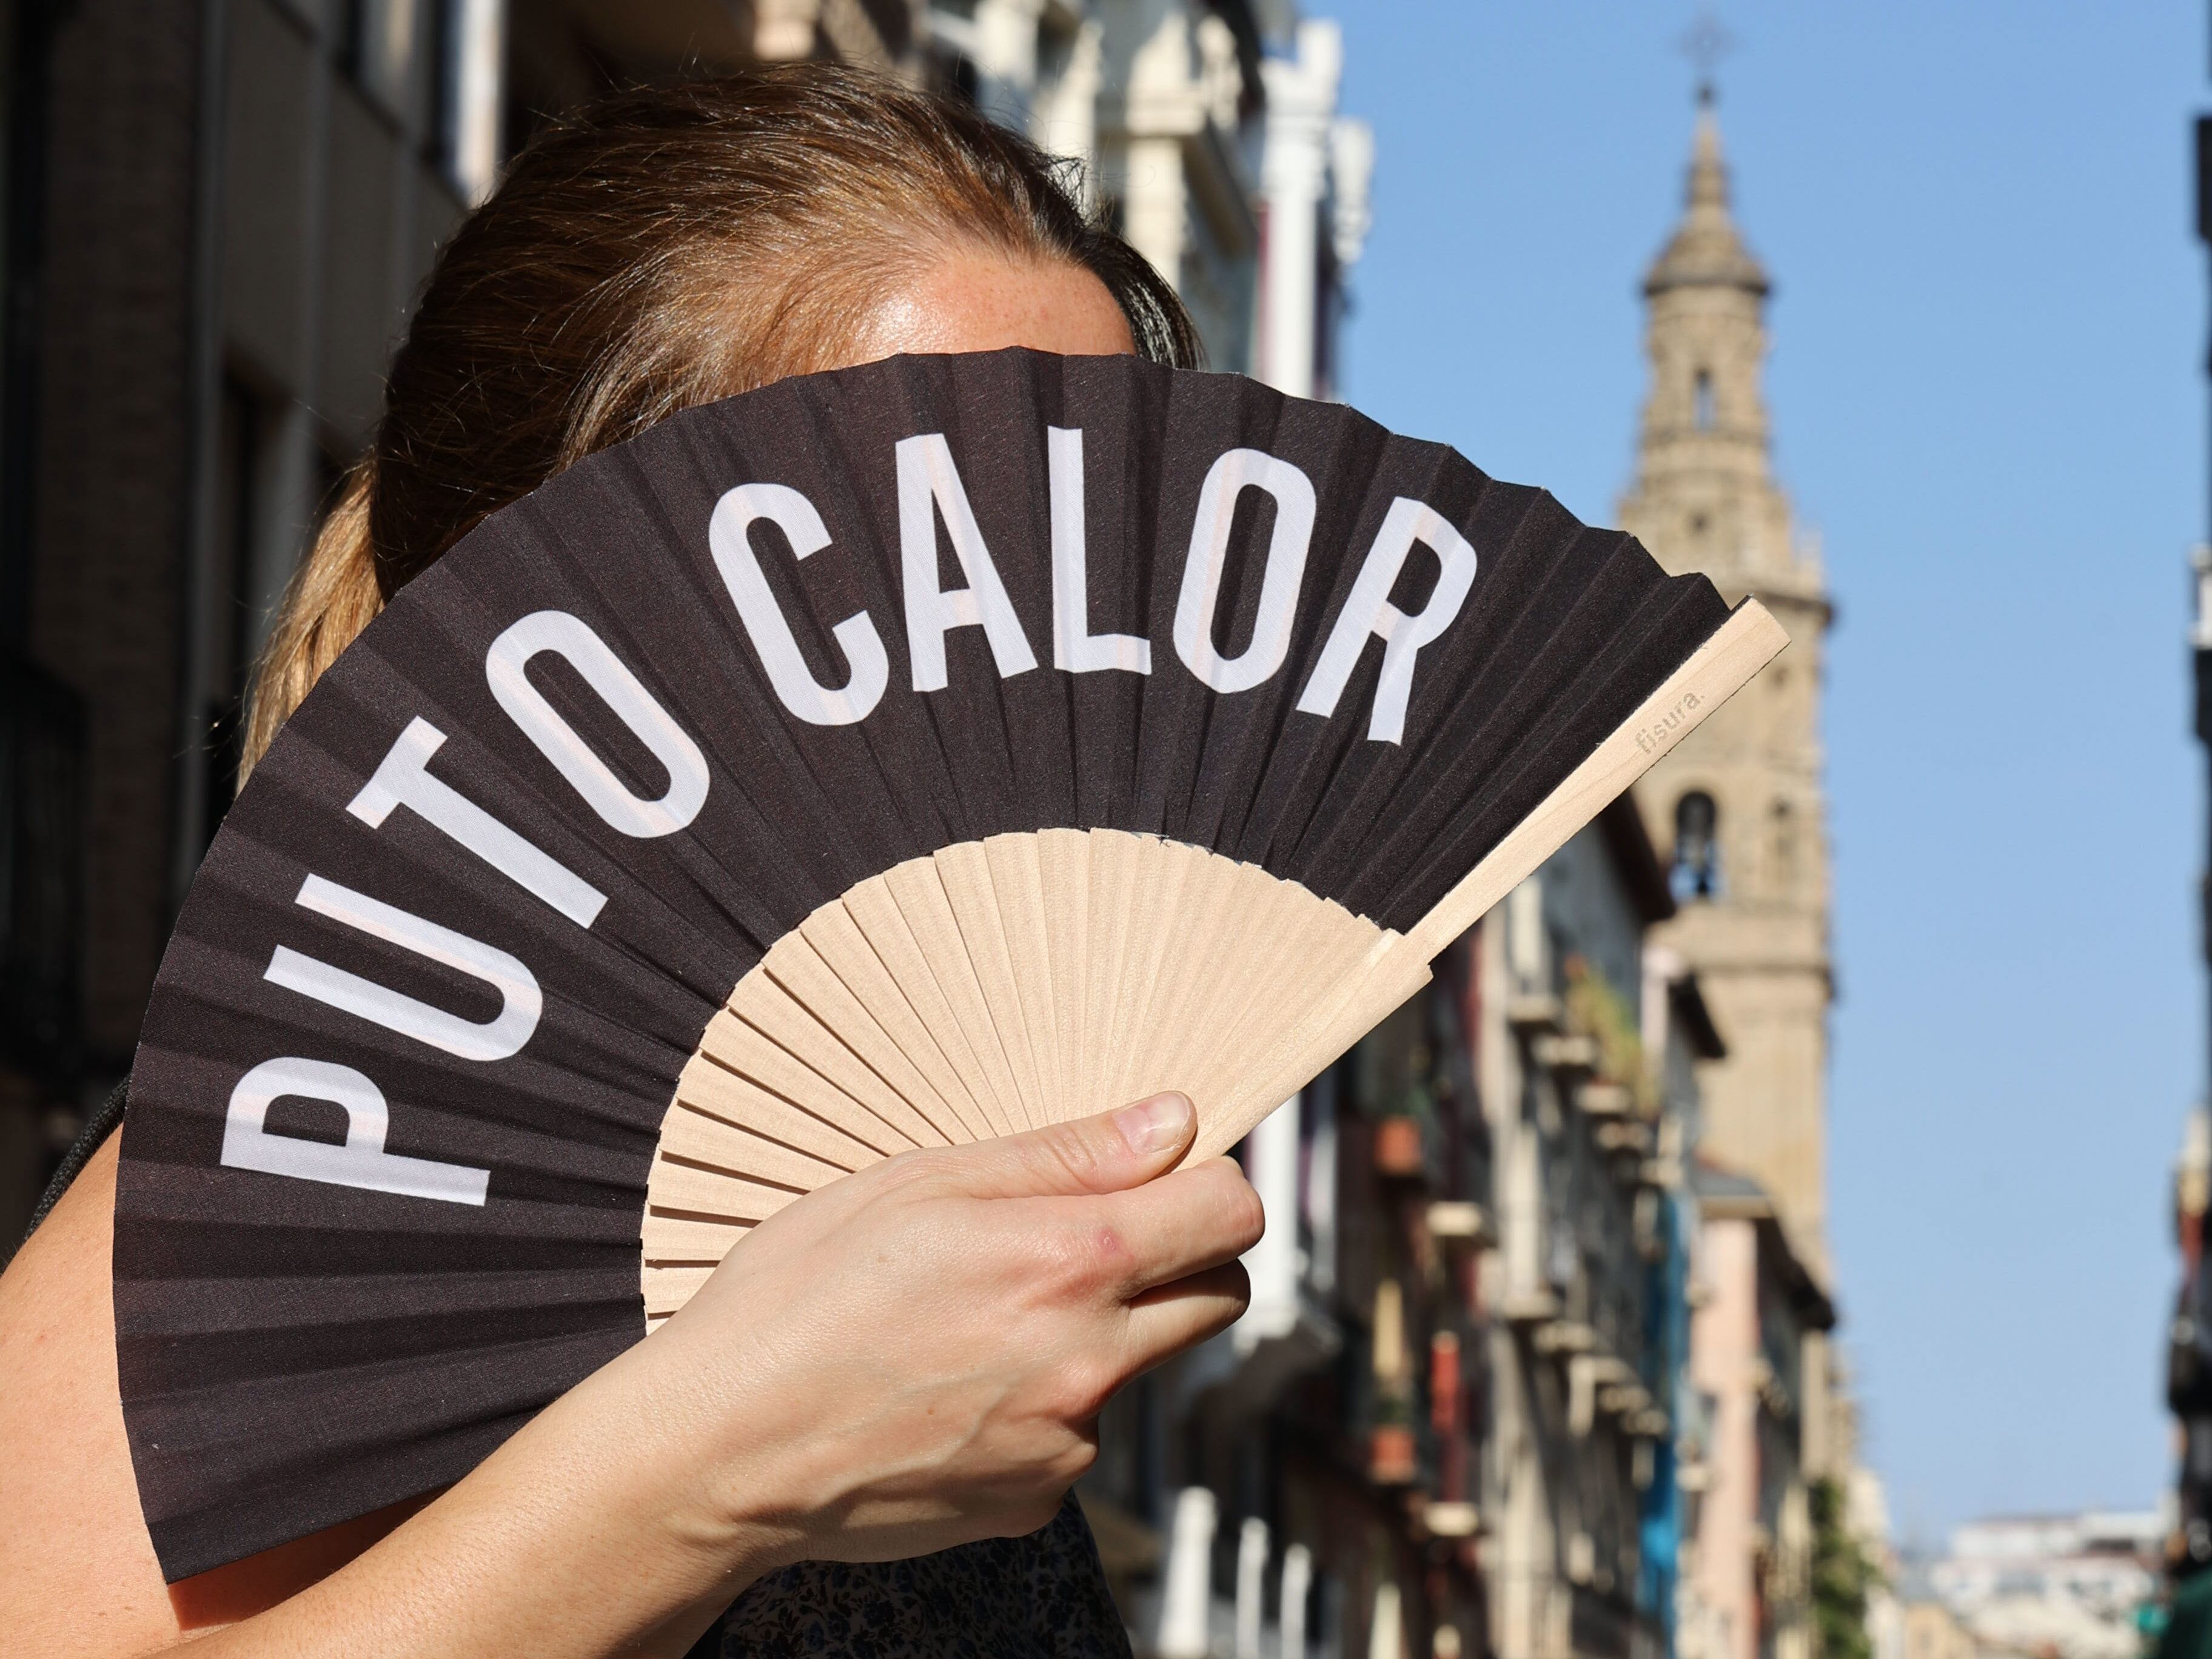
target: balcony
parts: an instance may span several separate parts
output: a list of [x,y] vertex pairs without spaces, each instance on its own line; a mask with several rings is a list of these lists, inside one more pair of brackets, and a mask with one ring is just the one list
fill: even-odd
[[1589,1353],[1601,1347],[1602,1340],[1593,1327],[1577,1321],[1554,1318],[1540,1327],[1534,1335],[1533,1345],[1539,1353],[1576,1355]]
[[1560,1304],[1557,1295],[1547,1287],[1510,1289],[1502,1301],[1500,1310],[1509,1322],[1517,1327],[1534,1328],[1540,1341],[1543,1332],[1557,1322]]
[[1474,1538],[1483,1530],[1481,1514],[1477,1505],[1470,1501],[1432,1500],[1426,1504],[1422,1512],[1422,1520],[1427,1532],[1433,1538],[1456,1540]]
[[1558,1032],[1562,1022],[1562,1007],[1559,997],[1546,992],[1524,992],[1509,996],[1505,1007],[1507,1023],[1523,1036],[1536,1037]]
[[1497,1243],[1498,1237],[1492,1218],[1481,1205],[1466,1200],[1437,1200],[1427,1205],[1425,1224],[1431,1239],[1477,1249]]
[[1637,1177],[1640,1180],[1642,1158],[1652,1150],[1652,1138],[1648,1126],[1639,1122],[1607,1121],[1597,1126],[1594,1138],[1598,1149],[1607,1153],[1626,1153],[1634,1155],[1638,1160]]
[[1595,1073],[1600,1061],[1600,1047],[1594,1038],[1578,1034],[1554,1033],[1535,1036],[1531,1044],[1531,1055],[1536,1064],[1553,1071]]
[[1584,1115],[1595,1119],[1617,1120],[1629,1118],[1635,1110],[1634,1096],[1625,1085],[1597,1079],[1583,1082],[1576,1092],[1576,1104]]
[[1372,1145],[1373,1165],[1376,1175],[1395,1180],[1421,1180],[1428,1175],[1425,1128],[1420,1118],[1410,1114],[1393,1113],[1376,1120]]

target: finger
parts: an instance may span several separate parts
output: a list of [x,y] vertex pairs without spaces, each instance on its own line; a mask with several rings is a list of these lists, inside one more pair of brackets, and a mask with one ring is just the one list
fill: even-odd
[[1233,1261],[1149,1291],[1129,1305],[1125,1327],[1125,1347],[1131,1378],[1229,1328],[1244,1311],[1250,1300],[1249,1278],[1242,1263]]
[[1188,1146],[1195,1133],[1195,1112],[1188,1097],[1167,1092],[1115,1111],[932,1154],[960,1191],[977,1197],[1016,1197],[1112,1193],[1136,1186],[1170,1169]]
[[1080,1206],[1076,1224],[1112,1236],[1114,1278],[1109,1287],[1124,1300],[1237,1259],[1257,1243],[1265,1228],[1264,1211],[1257,1194],[1234,1160],[1224,1157],[1174,1172],[1133,1189],[1102,1196]]

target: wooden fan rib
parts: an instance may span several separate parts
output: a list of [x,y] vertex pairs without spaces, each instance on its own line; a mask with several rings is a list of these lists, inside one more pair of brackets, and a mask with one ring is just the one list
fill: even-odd
[[848,896],[811,916],[799,931],[825,968],[883,1030],[891,1050],[913,1066],[945,1111],[945,1118],[933,1120],[954,1144],[981,1139],[992,1132],[968,1082],[857,919]]
[[1115,1016],[1108,1076],[1107,1109],[1127,1103],[1146,1060],[1139,1047],[1147,1031],[1176,900],[1200,850],[1182,843],[1147,837],[1136,867],[1129,900],[1129,927],[1120,982],[1115,991]]
[[1139,1099],[1169,1088],[1183,1091],[1197,1099],[1185,1058],[1194,1041],[1218,1013],[1223,996],[1236,994],[1239,988],[1224,956],[1232,946],[1221,923],[1236,884],[1237,864],[1218,854],[1201,851],[1196,860],[1180,860],[1186,866],[1165,910],[1152,920],[1159,933],[1156,975],[1127,1046],[1131,1065],[1121,1088],[1124,1099]]
[[664,1121],[660,1149],[665,1152],[807,1190],[878,1159],[873,1155],[848,1164],[821,1156],[790,1138],[817,1125],[775,1096],[702,1056],[688,1066],[675,1100],[682,1113],[672,1111]]
[[1041,837],[1035,834],[1001,834],[981,842],[1011,974],[1012,993],[1034,1079],[1034,1092],[1025,1102],[1033,1127],[1061,1121],[1065,1107],[1054,1002],[1054,987],[1041,859]]
[[1029,1126],[1021,1102],[1021,1091],[978,969],[945,884],[943,866],[936,856],[891,872],[889,886],[923,948],[922,965],[940,992],[978,1062],[1001,1133],[1018,1133]]
[[1188,1162],[1224,1153],[1266,1117],[1429,981],[1428,962],[1401,953],[1396,935],[1384,934],[1373,949],[1367,971],[1353,975],[1322,1002],[1313,1018],[1298,1022],[1289,1040],[1267,1057],[1255,1056],[1248,1075],[1254,1080],[1228,1092],[1217,1114],[1202,1118]]
[[[1012,1122],[968,1024],[958,1017],[949,991],[933,964],[933,946],[940,952],[948,941],[957,950],[957,934],[937,883],[933,861],[916,859],[854,889],[845,896],[845,904],[906,1000],[960,1075],[963,1096],[982,1121],[981,1133],[996,1136],[1012,1132]],[[939,914],[926,928],[919,924],[897,890],[898,884],[915,885],[937,891]],[[927,900],[917,894],[914,909],[925,910]]]
[[[959,939],[978,995],[973,1012],[988,1035],[979,1035],[978,1044],[993,1049],[1005,1066],[1005,1084],[1011,1091],[1012,1121],[1020,1130],[1038,1127],[1031,1105],[1040,1096],[1039,1077],[1028,1036],[999,896],[987,852],[981,842],[969,842],[940,848],[933,856],[938,883]],[[966,979],[952,963],[949,975],[964,989]]]
[[732,1171],[724,1161],[728,1154],[694,1140],[686,1151],[672,1151],[670,1142],[685,1146],[684,1129],[678,1126],[663,1135],[663,1145],[649,1176],[648,1206],[733,1224],[760,1222],[811,1188]]
[[1121,830],[1099,830],[1092,833],[1088,907],[1086,994],[1082,1068],[1086,1087],[1076,1115],[1087,1115],[1107,1109],[1115,1031],[1115,1001],[1130,927],[1128,897],[1140,840]]
[[755,1224],[651,1207],[647,1211],[641,1231],[641,1257],[646,1267],[720,1262]]
[[1192,1091],[1194,1100],[1205,1097],[1203,1074],[1253,1004],[1270,968],[1285,964],[1264,918],[1282,908],[1285,896],[1296,892],[1295,908],[1304,909],[1316,900],[1254,866],[1214,854],[1206,868],[1207,895],[1193,923],[1194,947],[1168,998],[1158,1074],[1176,1080],[1166,1085]]
[[1208,923],[1189,980],[1200,992],[1182,1005],[1187,1011],[1166,1036],[1156,1073],[1169,1086],[1188,1092],[1203,1115],[1218,1097],[1212,1078],[1239,1021],[1261,995],[1265,981],[1285,967],[1255,935],[1265,928],[1233,926],[1233,918],[1253,921],[1265,915],[1281,884],[1261,870],[1224,860],[1211,875],[1222,914]]
[[669,1316],[680,1310],[702,1287],[714,1269],[707,1266],[662,1267],[647,1266],[641,1271],[643,1300],[648,1322],[656,1315]]
[[1225,1018],[1208,1064],[1196,1073],[1194,1080],[1211,1105],[1227,1102],[1235,1095],[1238,1079],[1249,1074],[1255,1056],[1265,1056],[1281,1045],[1285,1033],[1298,1031],[1340,988],[1364,970],[1368,956],[1384,934],[1376,925],[1327,900],[1299,906],[1283,920],[1280,945],[1264,953],[1251,974],[1250,994]]
[[823,1015],[795,997],[769,970],[748,974],[732,994],[726,1010],[818,1081],[783,1091],[855,1139],[887,1156],[919,1145],[940,1144],[942,1139],[877,1071],[866,1064],[827,1022]]
[[784,998],[765,975],[749,975],[701,1044],[702,1052],[818,1124],[828,1133],[823,1141],[793,1139],[793,1143],[817,1154],[852,1168],[911,1146],[912,1142],[893,1133],[881,1117],[763,1028],[781,1012],[772,1006]]
[[794,932],[778,942],[762,963],[766,974],[817,1028],[878,1081],[877,1099],[859,1097],[916,1146],[951,1144],[963,1138],[957,1120],[927,1077],[902,1051],[872,1009],[823,958],[813,941],[803,932]]
[[1059,1063],[1059,1091],[1054,1104],[1063,1120],[1080,1114],[1088,1084],[1084,1069],[1084,1020],[1088,995],[1085,976],[1088,963],[1090,834],[1072,830],[1048,830],[1037,837],[1055,1028],[1054,1046]]

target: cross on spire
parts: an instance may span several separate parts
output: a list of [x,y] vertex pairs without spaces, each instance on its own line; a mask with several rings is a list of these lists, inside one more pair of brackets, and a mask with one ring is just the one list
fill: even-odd
[[1692,23],[1678,42],[1678,48],[1690,59],[1697,73],[1697,98],[1700,105],[1710,106],[1715,100],[1715,73],[1719,64],[1736,46],[1735,37],[1721,23],[1711,5],[1701,6]]

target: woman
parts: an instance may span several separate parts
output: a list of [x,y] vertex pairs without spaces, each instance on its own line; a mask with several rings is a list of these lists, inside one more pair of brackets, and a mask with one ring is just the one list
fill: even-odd
[[[1237,1258],[1259,1236],[1257,1200],[1226,1159],[1168,1173],[1194,1134],[1189,1103],[1173,1095],[1036,1134],[895,1158],[799,1200],[761,1226],[667,1327],[571,1390],[452,1490],[166,1589],[140,1517],[117,1395],[108,1271],[117,1146],[111,1136],[0,1279],[0,1650],[50,1655],[141,1655],[201,1632],[207,1655],[579,1656],[728,1652],[1117,1652],[1124,1644],[1067,1486],[1090,1462],[1098,1409],[1130,1377],[1229,1324],[1247,1294]],[[1085,223],[1033,149],[971,115],[847,70],[804,66],[607,101],[537,141],[442,256],[394,363],[378,434],[287,596],[258,681],[247,742],[248,767],[321,672],[393,594],[479,520],[573,462],[680,410],[786,376],[892,355],[1013,347],[1189,362],[1193,337],[1174,295],[1126,245]],[[951,1551],[874,1575],[800,1563],[893,1562]],[[709,1630],[737,1599],[726,1638]]]

